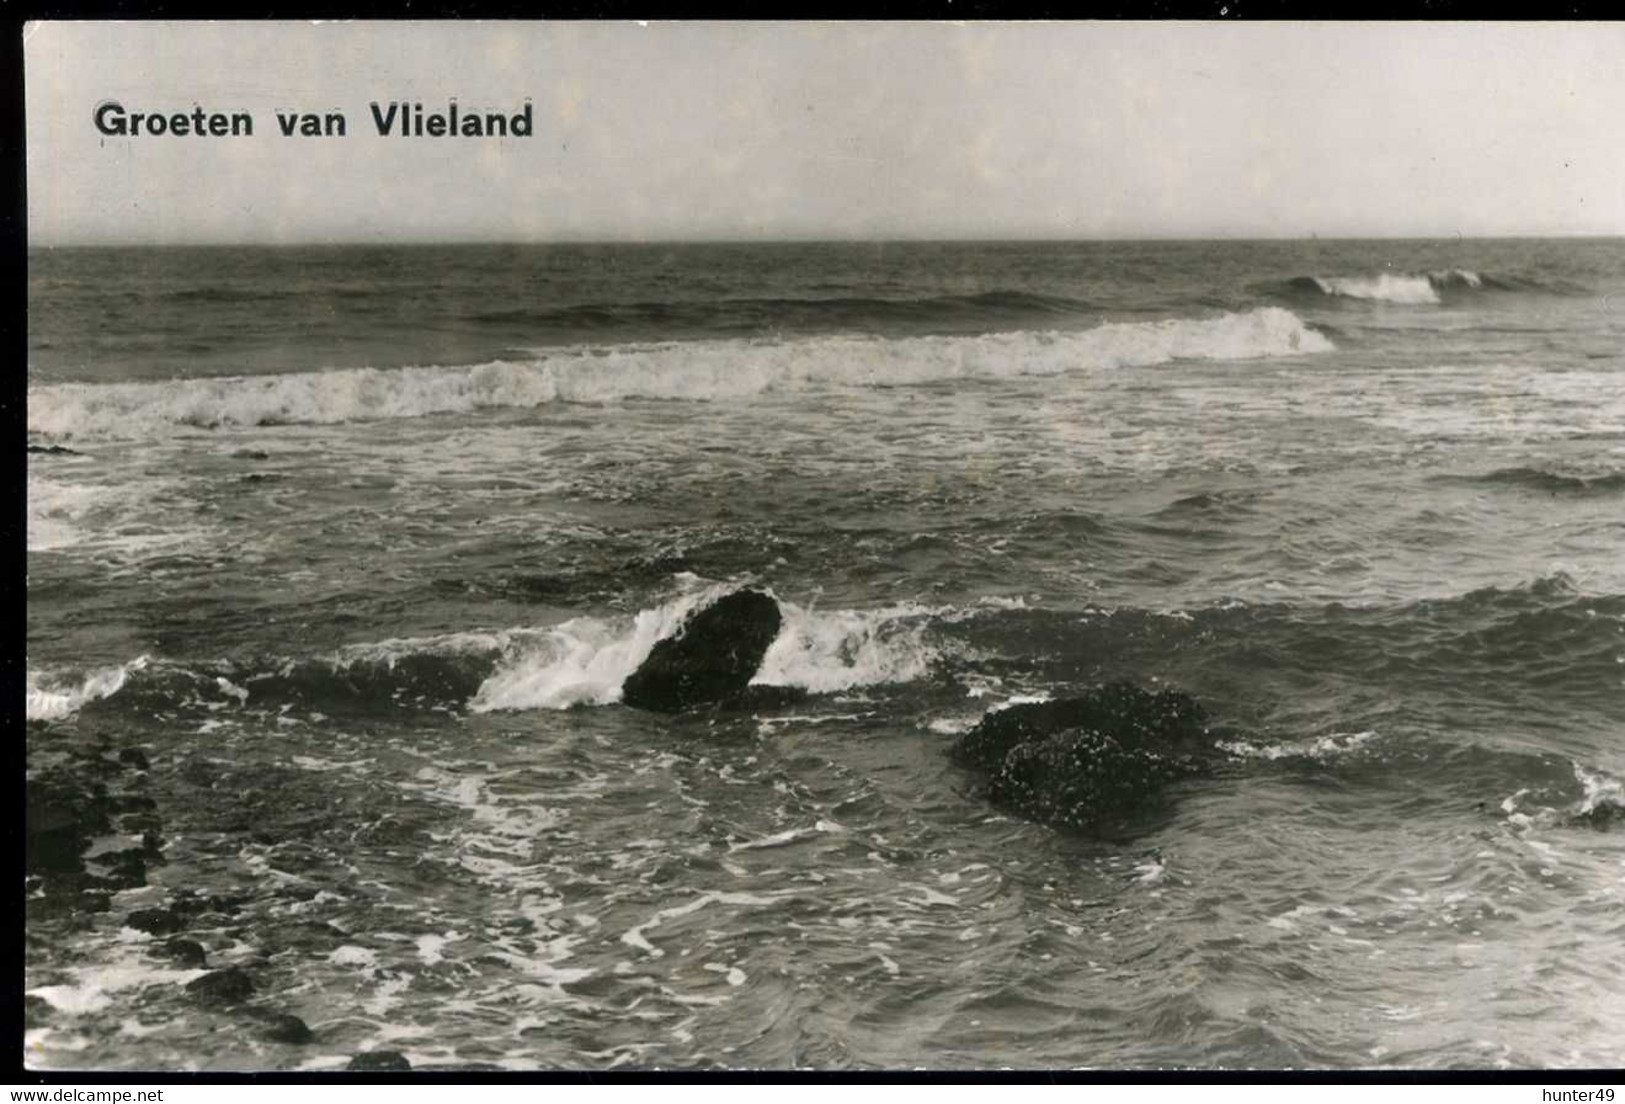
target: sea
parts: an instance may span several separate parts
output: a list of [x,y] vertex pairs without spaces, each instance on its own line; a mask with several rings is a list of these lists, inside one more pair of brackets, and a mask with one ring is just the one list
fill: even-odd
[[[418,1069],[1475,1070],[1625,1067],[1625,240],[1429,240],[34,248],[28,256],[26,738],[31,794],[82,786],[81,821],[39,823],[76,851],[28,877],[24,1060],[36,1069],[340,1070],[361,1055]],[[944,749],[992,710],[1119,681],[1188,693],[1232,733],[1221,768],[1152,794],[1132,822],[1099,833],[1056,829],[995,808]],[[785,619],[754,681],[808,691],[795,705],[663,715],[620,704],[621,683],[694,609],[743,586],[768,591]]]

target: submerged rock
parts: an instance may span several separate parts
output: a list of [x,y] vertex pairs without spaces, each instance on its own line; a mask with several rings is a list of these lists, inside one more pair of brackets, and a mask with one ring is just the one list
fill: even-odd
[[1570,819],[1574,824],[1600,830],[1607,830],[1614,827],[1625,825],[1625,806],[1607,801],[1599,801],[1590,808],[1573,815]]
[[147,883],[147,853],[140,849],[126,849],[99,854],[95,861],[105,869],[103,877],[104,883],[119,889],[137,888]]
[[23,996],[23,1006],[25,1027],[31,1029],[49,1024],[54,1019],[54,1010],[48,1001],[36,994],[28,993]]
[[984,796],[997,806],[1042,823],[1086,831],[1106,829],[1148,803],[1173,780],[1205,773],[1221,756],[1204,710],[1192,698],[1174,690],[1151,692],[1121,681],[1075,698],[1013,706],[988,714],[949,749],[951,759],[988,776]]
[[206,965],[206,952],[202,945],[193,940],[181,938],[171,938],[154,949],[154,953],[174,961],[181,966],[200,969]]
[[29,781],[26,797],[26,866],[30,873],[83,871],[83,853],[92,838],[110,832],[112,810],[105,785],[65,776],[53,776]]
[[629,706],[660,712],[677,712],[703,704],[723,702],[744,693],[783,622],[775,599],[758,590],[738,590],[691,614],[675,634],[656,643],[646,660],[623,683],[622,701]]
[[214,1006],[238,1004],[252,996],[256,988],[251,978],[241,968],[230,967],[211,972],[188,983],[185,989],[201,1003]]
[[155,936],[173,935],[184,930],[188,926],[186,918],[168,909],[160,908],[149,908],[132,911],[124,921],[126,927]]
[[305,1022],[299,1017],[284,1013],[265,1013],[261,1018],[264,1025],[261,1031],[262,1036],[269,1041],[298,1045],[308,1043],[314,1039],[314,1034]]
[[378,1050],[364,1053],[354,1056],[345,1068],[351,1071],[408,1071],[412,1069],[410,1062],[398,1052],[386,1050]]

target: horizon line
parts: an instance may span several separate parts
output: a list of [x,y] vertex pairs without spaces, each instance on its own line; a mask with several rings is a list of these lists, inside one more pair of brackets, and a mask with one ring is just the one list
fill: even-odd
[[27,242],[27,249],[92,248],[231,248],[526,246],[677,246],[803,245],[1060,244],[1368,242],[1390,241],[1435,242],[1569,240],[1625,240],[1624,230],[1617,232],[1563,231],[1539,233],[1470,234],[1338,234],[1177,236],[1161,235],[967,237],[904,236],[900,237],[693,237],[606,238],[584,237],[536,238],[464,237],[380,239],[376,238],[238,239],[163,240],[159,239],[72,239]]

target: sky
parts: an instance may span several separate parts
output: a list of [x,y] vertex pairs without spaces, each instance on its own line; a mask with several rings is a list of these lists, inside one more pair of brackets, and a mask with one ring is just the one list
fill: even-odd
[[[25,27],[29,230],[34,245],[93,243],[1010,238],[1423,237],[1625,233],[1625,24],[1109,23],[42,23]],[[530,99],[535,131],[530,138],[402,138],[377,135],[367,105],[405,99],[442,113],[454,97],[462,110],[515,112]],[[93,124],[96,105],[111,99],[130,112],[250,111],[253,137],[104,137]],[[344,138],[282,138],[276,111],[345,114]]]

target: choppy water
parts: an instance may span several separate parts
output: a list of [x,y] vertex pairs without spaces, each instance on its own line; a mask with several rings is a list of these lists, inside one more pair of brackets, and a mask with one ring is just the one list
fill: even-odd
[[[131,812],[91,847],[81,906],[34,878],[27,933],[28,1061],[43,1067],[336,1067],[369,1048],[399,1050],[417,1066],[1622,1066],[1625,1059],[1625,245],[1617,241],[524,247],[38,251],[30,255],[28,757],[33,780],[97,778]],[[1243,734],[1219,776],[1180,783],[1118,839],[1086,838],[997,814],[942,749],[993,705],[1118,679],[1182,688]],[[788,617],[758,681],[810,688],[807,704],[758,716],[666,718],[616,705],[620,682],[686,608],[746,581],[772,590]],[[192,899],[182,936],[254,980],[253,1007],[301,1016],[315,1038],[287,1044],[185,990],[204,970],[169,958],[130,918]]]

